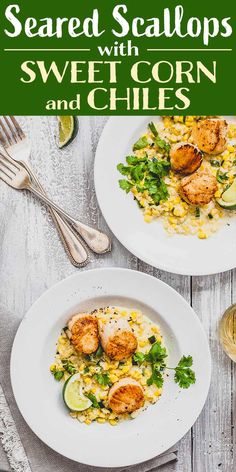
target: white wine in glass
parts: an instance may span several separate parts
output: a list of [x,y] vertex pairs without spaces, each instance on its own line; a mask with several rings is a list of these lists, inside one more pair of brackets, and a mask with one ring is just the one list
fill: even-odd
[[224,314],[220,322],[219,329],[220,340],[224,350],[229,357],[236,363],[236,303],[227,309]]

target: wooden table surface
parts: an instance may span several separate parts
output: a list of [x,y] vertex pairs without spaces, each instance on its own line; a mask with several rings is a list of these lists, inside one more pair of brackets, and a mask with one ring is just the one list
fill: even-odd
[[[210,393],[202,414],[192,429],[178,444],[178,463],[162,467],[163,472],[215,472],[219,471],[230,472],[236,470],[235,428],[236,410],[236,372],[235,367],[226,356],[219,345],[218,324],[221,314],[236,298],[236,275],[234,271],[207,277],[192,277],[175,275],[157,270],[140,261],[130,253],[113,237],[113,250],[111,254],[100,257],[92,256],[88,268],[110,266],[137,269],[159,278],[177,290],[192,306],[201,320],[209,339],[213,362],[213,372]],[[30,194],[14,191],[0,181],[0,275],[1,301],[9,310],[17,313],[21,319],[33,302],[48,288],[57,282],[79,270],[72,266],[67,257],[46,208]],[[57,121],[55,117],[19,117],[20,122],[31,139],[33,148],[31,161],[41,181],[51,197],[73,215],[92,225],[108,230],[99,210],[95,196],[93,176],[93,163],[97,144],[106,120],[102,117],[83,117],[79,119],[80,130],[75,142],[62,151],[57,150]]]

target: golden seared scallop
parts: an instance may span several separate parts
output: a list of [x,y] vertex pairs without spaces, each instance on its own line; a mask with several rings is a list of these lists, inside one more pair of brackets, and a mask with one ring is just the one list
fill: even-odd
[[200,167],[202,160],[202,154],[199,149],[191,144],[187,143],[179,143],[172,146],[170,152],[170,157],[171,167],[173,171],[183,174],[187,175],[192,173],[196,171]]
[[136,337],[132,331],[128,322],[126,319],[122,318],[117,319],[117,320],[110,317],[105,323],[99,323],[99,330],[101,341],[102,346],[107,355],[112,359],[119,361],[124,359],[130,356],[134,353],[137,348],[138,343]]
[[77,351],[88,355],[94,353],[98,349],[99,343],[99,338],[98,323],[97,319],[94,315],[83,313],[84,314],[79,314],[72,317],[68,324],[69,334],[72,343]]
[[217,189],[217,181],[215,176],[211,174],[210,170],[204,169],[206,170],[199,170],[189,176],[185,177],[181,180],[180,187],[181,192],[184,198],[190,203],[194,205],[204,205],[209,203],[212,199]]
[[143,407],[144,403],[144,393],[142,388],[140,384],[135,380],[129,377],[120,380],[113,385],[109,392],[108,401],[109,406],[112,410],[114,412],[118,414],[131,413]]
[[205,119],[197,122],[194,127],[192,132],[192,136],[194,141],[200,150],[208,154],[212,154],[214,155],[222,153],[226,149],[227,141],[227,128],[228,126],[226,120],[214,119]]

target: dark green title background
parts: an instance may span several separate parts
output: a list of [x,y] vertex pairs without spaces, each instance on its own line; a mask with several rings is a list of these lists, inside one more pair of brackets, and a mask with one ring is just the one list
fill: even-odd
[[[21,114],[25,115],[58,114],[57,111],[46,111],[45,106],[48,99],[73,100],[77,93],[81,93],[81,109],[73,113],[86,115],[111,114],[150,114],[149,111],[127,111],[124,103],[119,103],[117,111],[104,110],[100,112],[91,109],[87,103],[87,93],[95,87],[118,87],[117,95],[124,96],[127,87],[150,87],[150,106],[158,105],[158,91],[160,87],[187,87],[191,90],[188,95],[191,101],[190,107],[182,113],[198,115],[218,114],[231,115],[236,114],[235,72],[236,54],[235,40],[236,28],[236,1],[219,2],[214,0],[178,0],[119,1],[105,0],[78,0],[35,2],[25,0],[8,2],[4,0],[0,4],[1,78],[1,114]],[[204,17],[221,19],[225,17],[231,17],[230,23],[234,30],[232,36],[228,38],[219,37],[210,39],[208,46],[204,46],[202,36],[195,38],[162,37],[158,38],[133,38],[132,34],[120,39],[113,36],[111,30],[119,28],[112,16],[112,10],[116,4],[127,4],[129,19],[140,16],[146,18],[163,17],[163,8],[168,7],[174,11],[175,5],[183,5],[185,10],[183,29],[188,17],[197,17],[202,21]],[[4,29],[13,30],[13,28],[5,18],[5,8],[11,4],[18,4],[22,10],[18,16],[22,23],[28,17],[42,18],[49,17],[77,17],[83,19],[91,15],[94,8],[100,11],[100,28],[107,31],[99,38],[88,38],[84,36],[72,38],[66,33],[63,38],[27,38],[23,31],[19,37],[11,38],[5,36]],[[55,60],[59,68],[63,68],[65,61],[114,60],[121,60],[123,65],[119,67],[118,84],[108,85],[108,74],[104,72],[104,84],[70,84],[70,74],[67,74],[60,85],[52,76],[45,85],[40,76],[32,84],[24,84],[19,80],[23,75],[21,65],[25,60],[44,61],[46,66]],[[135,83],[130,76],[130,68],[137,60],[148,60],[153,64],[158,61],[163,60],[174,63],[178,60],[201,61],[212,70],[212,61],[217,61],[217,83],[213,84],[204,76],[200,84],[175,84],[175,80],[166,84],[159,84],[153,80],[148,85]],[[100,56],[96,46],[112,46],[117,41],[126,43],[130,39],[139,49],[139,56],[122,57]],[[9,48],[56,49],[89,48],[92,52],[35,52],[5,52]],[[169,49],[232,48],[232,52],[212,52],[208,51],[180,52],[147,52],[147,48]],[[151,114],[173,114],[171,111],[157,111]],[[172,104],[181,103],[173,98]],[[60,114],[72,114],[67,112],[60,111]],[[181,114],[176,108],[173,113]]]

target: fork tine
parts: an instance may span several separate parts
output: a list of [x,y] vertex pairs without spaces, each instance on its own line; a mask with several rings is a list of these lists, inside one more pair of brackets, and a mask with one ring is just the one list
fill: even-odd
[[21,170],[21,166],[20,165],[17,161],[12,158],[11,157],[9,154],[3,154],[0,150],[0,155],[3,159],[7,161],[14,166],[17,170]]
[[14,144],[14,142],[12,138],[4,124],[2,119],[0,119],[0,125],[6,137],[8,142],[10,145]]
[[11,186],[12,186],[12,179],[4,172],[0,170],[0,179],[4,181],[7,184]]
[[16,175],[17,171],[17,169],[10,163],[6,160],[4,160],[0,155],[0,167],[2,167],[2,166],[7,169],[15,175]]
[[11,116],[9,117],[15,127],[16,130],[21,139],[25,138],[25,134],[22,129],[20,125],[14,116]]
[[8,146],[8,142],[5,137],[1,131],[0,129],[0,143],[1,143],[3,147],[7,147]]
[[12,181],[12,177],[14,176],[8,174],[7,169],[6,169],[2,166],[0,164],[0,175],[1,179],[5,181],[7,183],[9,183],[9,181]]
[[16,133],[16,129],[13,126],[9,119],[5,116],[3,116],[3,118],[5,121],[9,129],[10,130],[13,137],[13,138],[16,142],[19,141],[19,137],[21,141],[21,137]]

